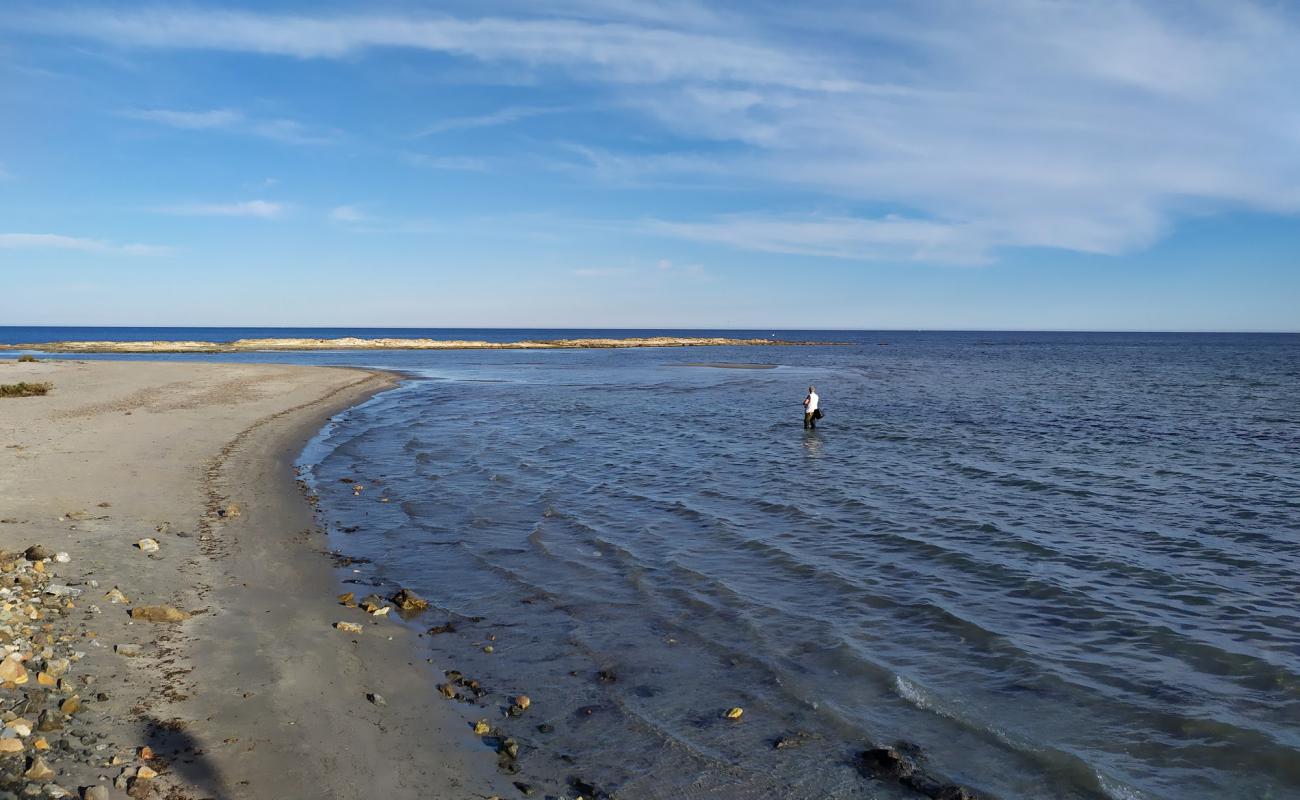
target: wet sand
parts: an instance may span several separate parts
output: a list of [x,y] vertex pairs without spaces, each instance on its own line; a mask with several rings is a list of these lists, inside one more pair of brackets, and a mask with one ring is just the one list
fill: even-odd
[[[490,754],[464,733],[465,719],[429,691],[431,667],[417,655],[409,628],[336,604],[338,585],[324,538],[292,473],[293,458],[329,416],[393,385],[390,374],[353,369],[223,364],[58,361],[21,364],[0,359],[0,383],[48,381],[55,387],[47,397],[0,398],[0,549],[12,567],[4,587],[29,574],[72,592],[52,600],[31,588],[43,628],[31,627],[31,638],[4,638],[26,657],[32,681],[0,684],[0,701],[32,710],[77,692],[82,706],[71,715],[53,714],[61,728],[41,733],[51,750],[37,752],[34,730],[20,753],[0,754],[0,789],[53,783],[76,795],[83,786],[106,786],[111,797],[127,796],[112,781],[144,765],[160,775],[130,781],[132,796],[236,798],[474,797],[505,793]],[[64,650],[72,655],[72,666],[57,686],[37,690],[36,672]],[[192,615],[185,621],[156,623],[132,618],[127,609],[165,604]],[[66,562],[17,556],[33,544],[70,556]],[[54,774],[34,779],[19,776],[39,754]],[[340,619],[361,624],[363,634],[347,634],[332,627]],[[106,595],[116,586],[129,602],[115,603]],[[145,537],[158,541],[156,553],[136,544]],[[46,635],[53,655],[40,653]]]

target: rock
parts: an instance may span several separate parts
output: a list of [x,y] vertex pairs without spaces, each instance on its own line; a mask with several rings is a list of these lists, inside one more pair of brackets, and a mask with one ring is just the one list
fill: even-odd
[[724,715],[727,719],[734,720],[740,719],[744,712],[742,707],[732,707],[726,711]]
[[218,516],[222,518],[235,518],[241,516],[242,510],[238,503],[232,502],[217,510]]
[[946,785],[938,789],[937,793],[933,795],[934,800],[977,800],[976,795],[965,787],[957,785]]
[[23,773],[23,777],[29,780],[36,781],[47,781],[54,777],[55,773],[45,762],[42,757],[36,756],[31,759],[27,770]]
[[597,674],[597,680],[601,683],[614,683],[617,679],[616,673],[610,669],[602,669]]
[[81,702],[79,696],[74,694],[61,702],[59,707],[61,712],[66,715],[71,715],[77,712],[81,706]]
[[344,621],[340,621],[335,623],[334,627],[338,630],[348,633],[357,634],[361,634],[364,630],[362,625],[356,623]]
[[437,690],[445,697],[449,699],[455,699],[457,696],[454,685],[450,683],[437,684]]
[[370,594],[360,600],[359,605],[362,609],[368,613],[374,614],[380,609],[387,608],[386,602],[382,598],[375,594]]
[[105,598],[111,603],[118,603],[125,604],[129,603],[129,599],[121,592],[119,588],[115,587],[105,594]]
[[131,609],[130,614],[132,618],[158,623],[163,622],[180,622],[189,618],[189,614],[174,607],[165,605],[155,606],[138,606]]
[[347,605],[351,604],[355,606],[354,599],[355,596],[353,592],[347,592],[337,596],[337,599],[340,604]]
[[515,739],[508,737],[502,740],[498,747],[498,752],[513,760],[518,758],[519,750],[519,745]]
[[380,706],[387,706],[387,702],[383,696],[377,693],[371,692],[366,694],[366,698],[373,704]]
[[0,755],[9,755],[22,753],[24,750],[24,745],[21,740],[13,738],[7,738],[5,739],[0,739]]
[[151,747],[146,745],[141,747],[138,752],[139,758],[146,761],[152,760],[155,756],[155,754]]
[[16,658],[8,657],[0,661],[0,682],[10,682],[20,685],[27,682],[28,678],[27,670]]
[[430,636],[455,632],[456,628],[453,622],[449,622],[445,624],[432,627],[425,632]]
[[142,552],[157,552],[160,548],[158,541],[154,539],[145,537],[139,540],[136,545]]
[[526,695],[521,694],[515,698],[515,705],[522,710],[527,710],[531,704],[531,699]]
[[37,673],[37,684],[44,687],[54,687],[57,682],[53,676],[43,670]]
[[148,766],[141,766],[137,771],[135,776],[137,779],[148,780],[157,777],[158,773],[153,769]]
[[23,556],[26,560],[35,562],[50,558],[53,554],[48,551],[43,545],[36,544],[28,547],[24,552]]
[[54,559],[58,563],[69,563],[71,560],[70,556],[67,552],[61,551],[55,554]]
[[492,654],[494,651],[494,647],[491,645],[487,645],[482,648],[483,653]]
[[119,644],[114,647],[115,653],[123,657],[133,658],[141,655],[141,649],[139,645],[131,644]]
[[473,730],[476,735],[480,736],[486,736],[491,730],[489,723],[484,719],[477,721],[474,725]]
[[34,726],[32,722],[23,718],[15,718],[7,723],[6,727],[14,731],[18,736],[25,737],[30,735]]
[[62,722],[57,718],[47,709],[40,712],[37,723],[37,730],[41,732],[50,732],[62,729]]
[[801,732],[796,734],[787,736],[781,736],[774,740],[772,744],[774,749],[790,749],[802,746],[808,735]]
[[870,777],[900,780],[910,777],[915,771],[913,764],[894,747],[880,747],[866,750],[859,754],[857,761],[860,769]]
[[407,588],[402,588],[389,599],[400,609],[407,612],[422,611],[428,608],[428,602]]
[[83,800],[110,800],[110,795],[108,789],[103,786],[91,786],[84,789],[82,794]]
[[538,733],[547,734],[554,732],[554,726],[550,724],[546,723],[542,723],[537,726]]
[[513,785],[520,793],[527,797],[535,794],[536,790],[532,785],[522,782],[514,782]]
[[55,659],[46,659],[45,670],[54,678],[62,677],[70,668],[71,663],[69,659],[65,658],[59,658]]

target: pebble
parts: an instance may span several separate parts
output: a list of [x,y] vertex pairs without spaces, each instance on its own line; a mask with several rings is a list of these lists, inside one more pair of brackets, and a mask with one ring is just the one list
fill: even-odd
[[111,603],[118,603],[125,604],[129,603],[129,599],[127,597],[118,587],[115,587],[105,594],[105,598]]
[[387,702],[383,696],[377,693],[371,692],[366,694],[366,698],[373,704],[380,706],[387,706]]
[[32,758],[28,768],[23,774],[24,778],[34,781],[47,781],[54,777],[55,773],[46,763],[43,758],[38,755]]
[[334,627],[338,630],[348,633],[357,634],[361,634],[364,630],[361,624],[345,621],[340,621],[335,623]]
[[733,720],[737,720],[741,718],[744,712],[744,710],[740,707],[732,707],[725,712],[725,718]]
[[145,537],[139,540],[136,545],[142,552],[157,552],[160,548],[158,541],[154,539]]
[[83,792],[83,800],[110,800],[109,792],[107,788],[102,786],[92,786],[86,788]]

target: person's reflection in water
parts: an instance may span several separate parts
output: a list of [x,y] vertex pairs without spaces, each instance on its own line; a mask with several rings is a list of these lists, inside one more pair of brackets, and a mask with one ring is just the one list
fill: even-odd
[[805,431],[802,442],[806,455],[811,458],[819,458],[822,446],[822,441],[818,432],[814,429],[809,429]]

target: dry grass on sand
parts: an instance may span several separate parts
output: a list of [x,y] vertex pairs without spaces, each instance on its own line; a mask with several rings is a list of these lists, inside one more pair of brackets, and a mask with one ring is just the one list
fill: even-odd
[[43,396],[53,389],[53,384],[49,383],[36,383],[20,382],[12,384],[0,384],[0,397],[20,397]]

